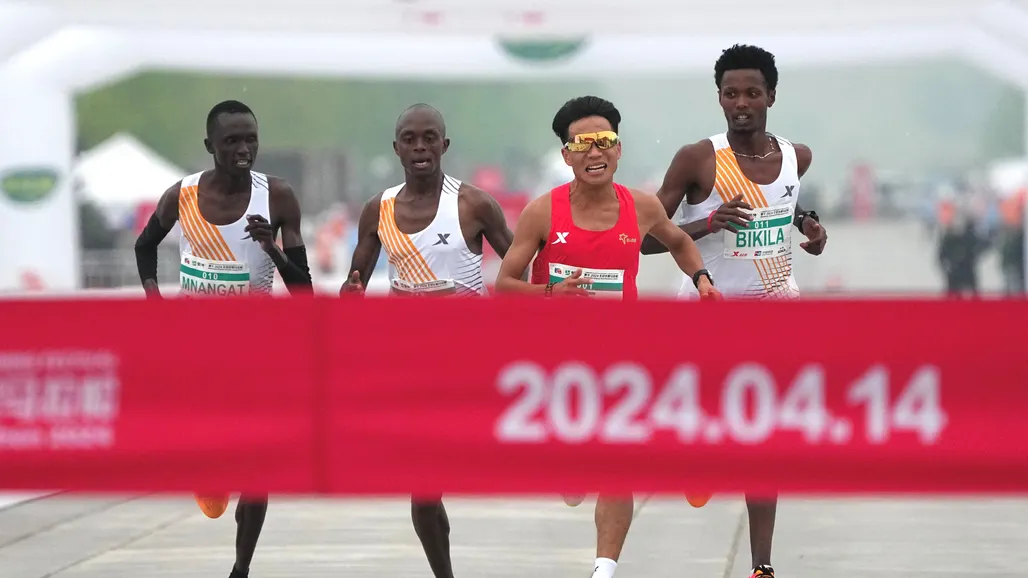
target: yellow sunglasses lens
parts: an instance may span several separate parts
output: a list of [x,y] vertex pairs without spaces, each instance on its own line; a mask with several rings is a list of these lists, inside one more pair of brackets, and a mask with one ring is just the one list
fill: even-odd
[[593,145],[602,150],[606,150],[614,147],[618,142],[618,135],[612,131],[600,131],[602,132],[588,133],[575,135],[564,145],[570,152],[585,152],[591,149]]

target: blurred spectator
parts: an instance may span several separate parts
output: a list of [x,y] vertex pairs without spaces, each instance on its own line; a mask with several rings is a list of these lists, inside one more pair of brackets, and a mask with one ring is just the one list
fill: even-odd
[[958,214],[951,219],[948,225],[943,225],[943,232],[939,241],[938,259],[945,278],[946,290],[950,297],[976,297],[979,292],[977,266],[987,245],[977,231],[976,223],[965,214]]
[[1000,207],[1001,221],[998,242],[998,247],[1006,294],[1013,295],[1024,293],[1028,288],[1025,284],[1024,219],[1025,190],[1021,189],[1016,193],[1002,200]]
[[95,203],[88,201],[79,201],[79,220],[80,246],[85,250],[111,250],[117,246],[118,232],[110,226],[109,221]]

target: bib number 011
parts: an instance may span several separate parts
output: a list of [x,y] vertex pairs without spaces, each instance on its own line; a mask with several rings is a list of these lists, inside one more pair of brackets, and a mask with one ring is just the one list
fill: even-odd
[[534,362],[515,362],[500,370],[496,385],[503,395],[515,398],[496,421],[495,436],[503,443],[545,443],[551,441],[575,444],[597,441],[608,443],[647,443],[658,431],[673,431],[681,442],[715,444],[727,440],[742,444],[761,444],[779,431],[798,431],[809,444],[843,444],[851,442],[855,429],[863,432],[867,443],[885,444],[893,432],[914,432],[925,446],[936,443],[948,422],[940,400],[940,371],[929,364],[917,369],[897,396],[890,391],[889,371],[878,364],[845,387],[845,405],[863,407],[863,419],[853,423],[829,410],[826,403],[824,370],[817,364],[805,365],[781,396],[772,374],[761,364],[745,363],[735,367],[720,385],[720,402],[716,412],[705,412],[701,405],[699,370],[691,364],[676,367],[663,387],[655,388],[647,368],[632,362],[617,363],[600,372],[581,362],[564,362],[549,373]]

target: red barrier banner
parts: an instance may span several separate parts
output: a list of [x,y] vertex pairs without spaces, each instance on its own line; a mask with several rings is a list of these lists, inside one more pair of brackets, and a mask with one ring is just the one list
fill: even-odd
[[321,387],[314,375],[313,301],[262,300],[193,302],[177,301],[0,302],[4,330],[0,336],[0,486],[12,488],[53,488],[75,490],[151,491],[217,488],[272,489],[294,491],[313,491],[315,397]]
[[1028,361],[1023,346],[1028,302],[859,301],[768,303],[491,299],[461,300],[315,298],[189,301],[0,302],[0,487],[127,491],[239,490],[314,494],[529,494],[590,491],[628,492],[1013,493],[1028,493]]

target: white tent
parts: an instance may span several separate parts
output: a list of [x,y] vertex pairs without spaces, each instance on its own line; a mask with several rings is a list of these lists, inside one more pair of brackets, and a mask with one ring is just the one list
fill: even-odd
[[100,206],[121,209],[132,208],[141,203],[156,202],[164,190],[185,176],[185,171],[166,160],[129,134],[119,133],[79,156],[73,169],[73,175],[80,184],[84,197]]
[[[424,78],[587,78],[612,74],[671,74],[709,70],[720,50],[736,42],[757,43],[777,54],[781,67],[876,62],[938,56],[959,56],[1028,90],[1028,8],[1024,0],[792,0],[785,2],[742,0],[722,3],[693,0],[593,0],[585,4],[542,0],[255,0],[246,4],[217,0],[0,0],[0,185],[17,186],[17,193],[0,194],[0,245],[20,247],[0,261],[0,288],[15,287],[26,272],[37,274],[52,288],[74,289],[79,279],[74,207],[66,177],[72,165],[74,134],[73,93],[149,68],[254,74],[319,75]],[[513,55],[496,38],[584,40],[561,58],[542,62]]]

